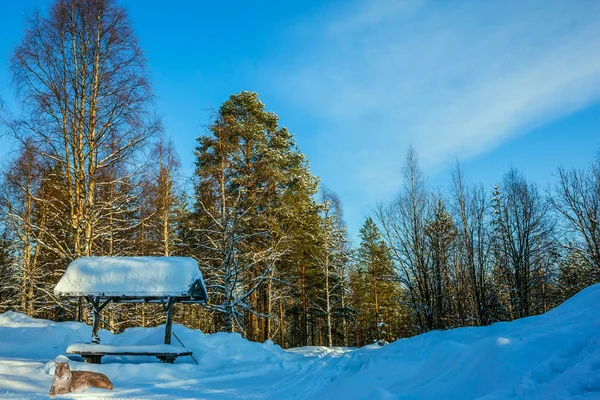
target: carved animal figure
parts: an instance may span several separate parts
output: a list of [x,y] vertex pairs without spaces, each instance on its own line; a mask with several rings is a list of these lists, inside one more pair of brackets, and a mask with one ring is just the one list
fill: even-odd
[[71,393],[80,393],[91,387],[95,387],[109,390],[113,390],[113,385],[110,381],[104,374],[87,371],[71,371],[67,357],[60,356],[55,359],[55,369],[53,382],[49,394],[52,398],[57,395]]

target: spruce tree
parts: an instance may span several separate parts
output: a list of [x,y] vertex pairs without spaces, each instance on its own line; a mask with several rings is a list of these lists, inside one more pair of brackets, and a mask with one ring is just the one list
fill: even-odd
[[361,290],[365,292],[360,302],[354,304],[362,316],[362,320],[365,325],[362,329],[367,343],[380,340],[386,340],[390,338],[389,326],[390,319],[398,300],[399,290],[390,253],[380,234],[379,230],[372,218],[368,217],[360,231],[360,242],[357,252],[357,267],[355,273],[362,288],[355,286],[354,290]]
[[452,255],[456,250],[454,241],[457,233],[454,224],[453,220],[441,199],[438,199],[434,208],[432,217],[425,227],[430,252],[431,264],[431,271],[429,275],[431,282],[433,306],[433,329],[445,329],[448,325],[447,320],[451,313],[450,277],[451,273]]

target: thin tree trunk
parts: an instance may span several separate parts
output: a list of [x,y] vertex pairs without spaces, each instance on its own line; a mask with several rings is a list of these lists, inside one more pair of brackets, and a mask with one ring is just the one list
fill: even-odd
[[279,318],[280,342],[280,346],[285,349],[285,339],[284,341],[285,333],[285,328],[283,316],[283,307],[282,300],[280,297],[279,302]]

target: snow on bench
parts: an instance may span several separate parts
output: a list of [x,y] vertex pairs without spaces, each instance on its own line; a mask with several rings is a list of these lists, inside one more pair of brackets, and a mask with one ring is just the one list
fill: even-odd
[[101,357],[107,355],[138,356],[156,356],[162,362],[173,363],[177,357],[192,355],[192,352],[183,347],[165,344],[155,345],[110,345],[83,343],[73,343],[66,350],[67,354],[77,354],[83,356],[87,362],[101,364]]

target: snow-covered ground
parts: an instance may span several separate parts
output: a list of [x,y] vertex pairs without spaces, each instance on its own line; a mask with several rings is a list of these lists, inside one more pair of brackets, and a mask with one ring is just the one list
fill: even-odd
[[[176,325],[173,330],[194,353],[199,365],[186,356],[173,365],[160,364],[153,358],[104,357],[102,366],[71,361],[72,368],[98,371],[107,375],[114,383],[114,393],[93,389],[83,394],[69,396],[75,398],[199,399],[495,399],[517,398],[538,399],[600,399],[600,284],[585,290],[559,307],[543,315],[481,328],[466,328],[430,333],[392,343],[383,347],[369,346],[359,349],[307,347],[286,351],[269,342],[263,344],[248,342],[236,334],[219,333],[208,335]],[[64,353],[68,344],[90,340],[90,326],[72,322],[57,323],[29,318],[21,314],[11,312],[0,315],[0,398],[21,399],[46,399],[52,378],[54,357]],[[162,343],[163,329],[159,327],[150,329],[132,328],[117,336],[102,330],[100,336],[104,344],[145,345]]]

